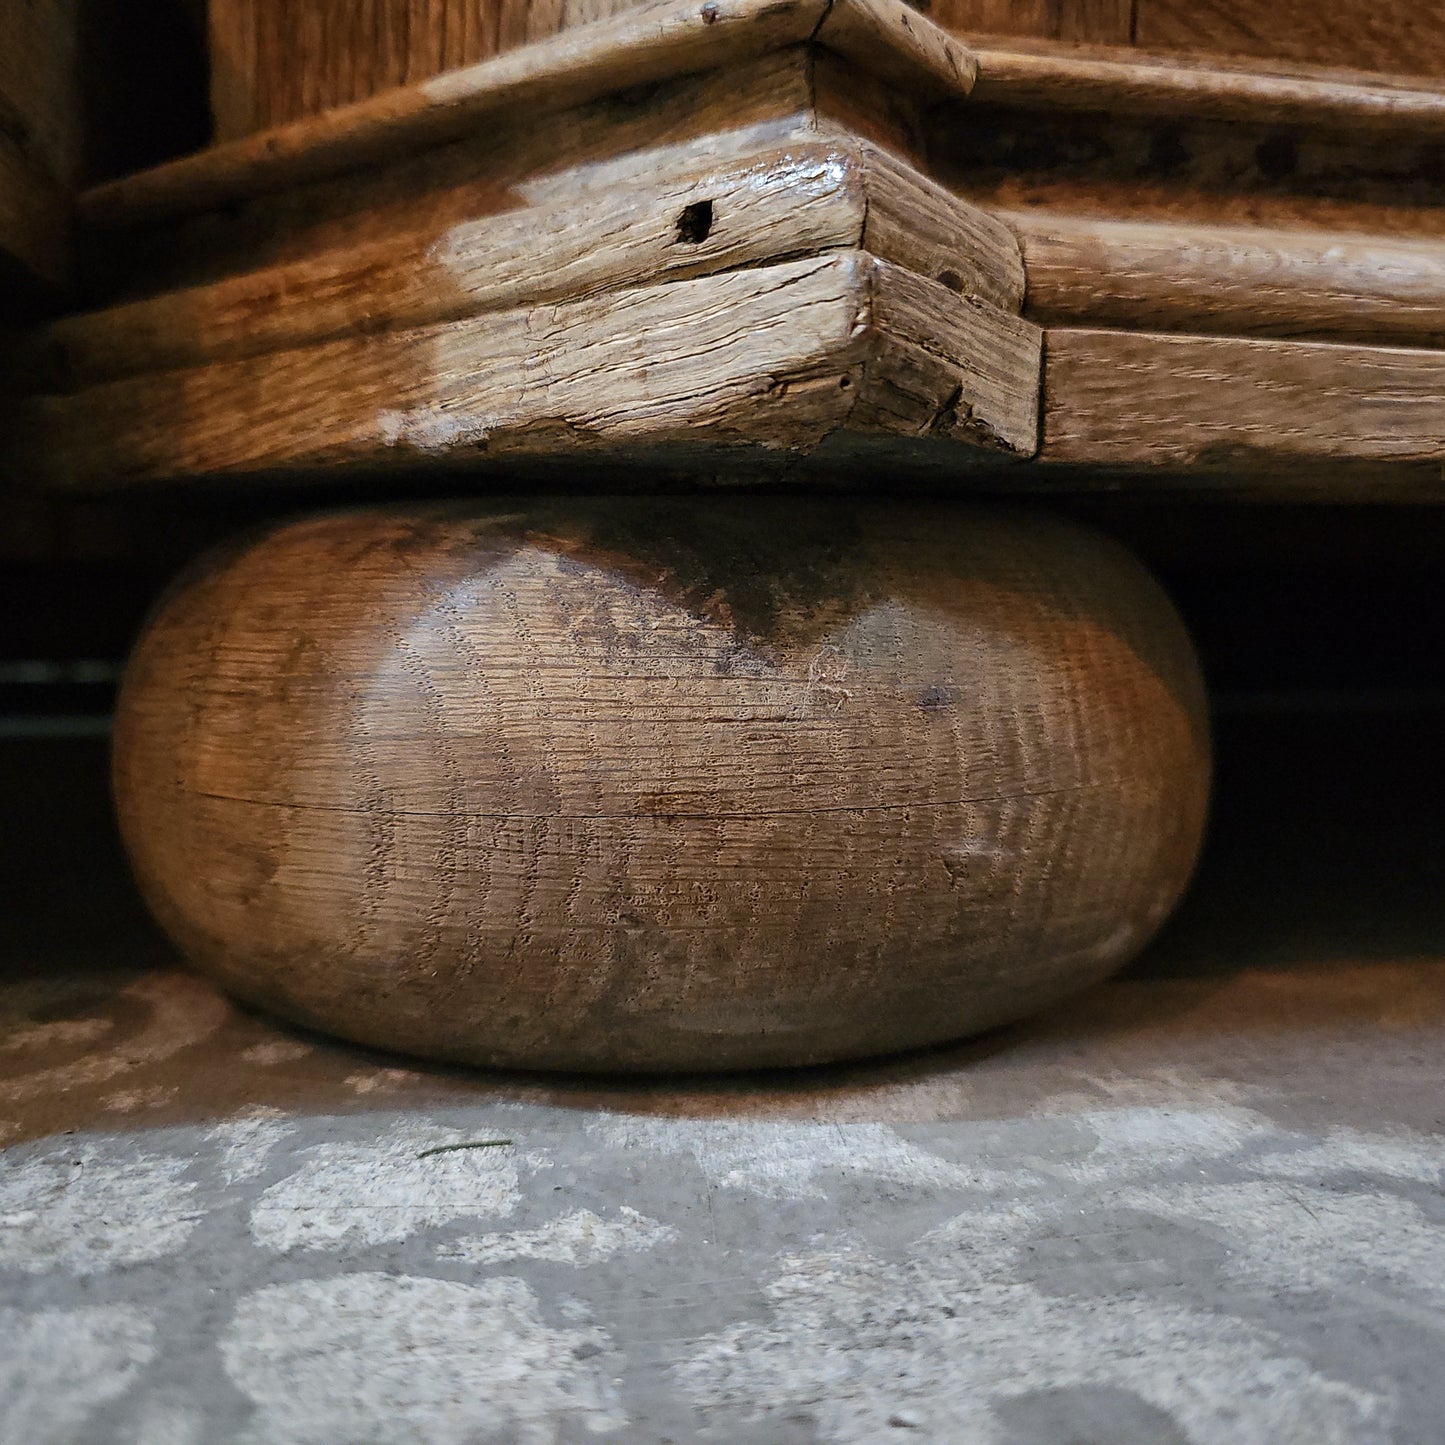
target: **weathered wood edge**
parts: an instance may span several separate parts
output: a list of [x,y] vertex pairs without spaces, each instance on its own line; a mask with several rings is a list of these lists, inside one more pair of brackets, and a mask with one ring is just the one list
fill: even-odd
[[977,62],[964,43],[900,0],[832,0],[813,37],[823,47],[856,65],[860,70],[894,86],[907,89],[914,98],[926,100],[961,99],[970,94],[977,77]]
[[1445,343],[1445,242],[1380,234],[1108,219],[1049,211],[1004,210],[994,213],[1011,227],[1023,248],[1027,278],[1027,315],[1045,325],[1284,338],[1355,339],[1415,346]]
[[1021,308],[1025,278],[1017,244],[1008,228],[867,143],[821,140],[770,148],[720,163],[670,155],[659,159],[651,182],[606,190],[579,190],[545,204],[463,223],[408,232],[351,250],[341,250],[57,322],[19,343],[0,375],[21,391],[70,390],[149,371],[204,364],[366,332],[400,329],[667,279],[673,280],[824,251],[859,248],[1011,312]]
[[98,228],[126,226],[205,209],[382,161],[456,138],[491,114],[571,107],[609,93],[724,65],[733,60],[817,39],[868,71],[923,95],[967,95],[976,68],[965,46],[898,0],[651,0],[616,16],[572,29],[471,66],[189,156],[85,192],[78,201],[84,224]]
[[464,69],[204,151],[92,189],[78,198],[81,221],[95,228],[122,227],[202,210],[381,161],[464,135],[486,116],[507,110],[575,105],[615,90],[650,83],[813,40],[882,79],[928,98],[975,96],[979,101],[1046,108],[1117,111],[1342,129],[1364,127],[1427,138],[1445,134],[1445,86],[1303,66],[1266,69],[1243,62],[1188,62],[1129,49],[1082,54],[1067,47],[965,44],[897,0],[653,0],[611,18],[584,25]]
[[[1396,463],[1445,463],[1445,352],[1325,342],[1051,328],[1045,333],[1041,463],[1261,472],[1303,464],[1363,461]],[[1445,474],[1437,473],[1435,491],[1445,494]]]
[[1000,42],[994,37],[974,37],[968,40],[979,69],[972,97],[980,103],[1052,109],[1128,113],[1262,124],[1287,124],[1342,132],[1363,128],[1429,139],[1445,135],[1445,85],[1409,77],[1337,70],[1307,65],[1259,65],[1242,59],[1210,60],[1121,48],[1093,47],[1086,51],[1063,44]]
[[66,398],[36,398],[15,407],[16,473],[36,485],[94,491],[139,482],[453,462],[471,463],[529,455],[603,453],[621,446],[754,446],[806,454],[840,431],[863,429],[915,436],[944,436],[1026,457],[1036,448],[1040,332],[1027,322],[859,251],[844,252],[644,287],[108,383]]
[[965,440],[996,453],[1025,459],[1034,455],[1038,445],[1042,331],[1008,312],[972,297],[961,297],[937,283],[886,262],[874,261],[868,272],[874,353],[865,366],[865,383],[848,428],[856,432]]

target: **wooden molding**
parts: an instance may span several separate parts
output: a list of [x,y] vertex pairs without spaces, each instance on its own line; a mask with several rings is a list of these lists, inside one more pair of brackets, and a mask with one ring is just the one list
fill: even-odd
[[1046,333],[1042,461],[1091,465],[1262,472],[1341,461],[1428,464],[1416,481],[1442,494],[1441,464],[1445,462],[1445,351],[1231,337],[1212,337],[1055,328]]
[[656,157],[645,183],[545,192],[540,204],[454,225],[402,231],[382,239],[57,322],[28,338],[11,360],[13,386],[33,391],[80,388],[138,373],[199,365],[350,336],[433,324],[487,312],[759,265],[785,257],[859,248],[988,304],[1016,313],[1022,305],[1025,278],[1017,246],[1005,225],[864,142],[818,139],[711,161],[692,152]]
[[[442,78],[213,150],[90,194],[90,243],[114,250],[153,293],[55,324],[12,348],[10,389],[33,392],[14,417],[26,474],[67,490],[222,477],[590,459],[737,471],[765,458],[792,467],[902,466],[942,478],[982,475],[981,458],[1040,459],[1042,478],[1072,473],[1248,474],[1261,492],[1288,471],[1329,459],[1352,495],[1365,485],[1360,469],[1407,471],[1417,494],[1441,490],[1445,395],[1445,264],[1437,210],[1359,204],[1373,229],[1221,224],[1226,183],[1190,174],[1176,187],[1183,220],[1107,214],[1112,192],[1088,171],[1029,206],[969,192],[969,175],[929,153],[943,127],[986,126],[990,100],[1029,122],[1076,109],[1360,129],[1374,147],[1393,129],[1417,141],[1445,123],[1445,90],[1328,72],[1149,62],[1045,46],[967,49],[896,0],[658,0]],[[990,484],[1029,485],[1018,467],[987,472]],[[1140,137],[1128,132],[1113,167],[1127,173]],[[1415,234],[1389,234],[1403,213]]]
[[1436,138],[1445,135],[1445,82],[1372,72],[1234,58],[1204,58],[1118,47],[1089,47],[975,37],[968,42],[978,67],[974,96],[979,102],[1064,110],[1296,125],[1317,129],[1351,130],[1358,128]]
[[1344,339],[1434,346],[1445,342],[1445,242],[1379,234],[1108,219],[1056,212],[1006,211],[999,213],[1019,237],[1028,271],[1028,315],[1042,324],[1284,338]]
[[967,96],[975,71],[968,49],[897,0],[648,0],[634,8],[486,61],[169,163],[143,174],[92,189],[79,200],[82,217],[92,226],[123,226],[184,214],[348,171],[455,139],[492,117],[568,109],[616,91],[644,86],[814,40],[891,83],[907,85],[923,96]]
[[1023,457],[1036,448],[1040,332],[1033,325],[859,251],[843,252],[499,312],[433,326],[359,337],[113,382],[73,396],[36,398],[18,409],[19,467],[46,485],[82,489],[185,478],[443,463],[463,464],[522,455],[565,457],[633,447],[806,453],[845,432],[953,439]]

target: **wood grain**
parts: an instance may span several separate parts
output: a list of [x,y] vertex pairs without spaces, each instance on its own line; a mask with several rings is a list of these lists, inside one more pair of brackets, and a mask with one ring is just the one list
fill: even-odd
[[615,92],[643,86],[805,42],[816,29],[829,0],[712,0],[707,19],[693,0],[646,0],[612,19],[527,46],[473,66],[236,141],[88,191],[80,199],[81,214],[93,225],[123,225],[196,211],[403,156],[456,139],[501,116],[562,111]]
[[[576,26],[597,24],[637,6],[638,0],[420,0],[374,0],[359,8],[353,0],[316,0],[303,7],[277,0],[213,0],[211,7],[213,98],[217,140],[232,140],[474,64],[521,45],[534,44]],[[885,81],[912,82],[919,66],[934,71],[946,87],[971,83],[971,63],[963,47],[896,0],[848,0],[819,8],[820,25],[811,33],[830,49],[876,65]],[[715,25],[722,14],[714,7],[703,20]]]
[[977,74],[977,64],[969,49],[902,0],[831,0],[812,39],[886,85],[908,88],[916,97],[934,101],[955,101],[969,95]]
[[552,113],[703,70],[719,70],[741,60],[816,41],[868,72],[911,87],[919,97],[966,96],[975,69],[967,48],[895,0],[643,0],[613,16],[471,66],[205,151],[85,193],[80,202],[82,215],[95,226],[119,226],[202,210],[414,153],[476,132],[482,123],[504,115],[514,121],[525,112]]
[[[529,130],[548,133],[554,154],[567,151],[565,118],[628,95],[645,107],[648,86],[678,87],[693,73],[703,85],[768,55],[838,53],[850,69],[837,76],[820,54],[810,73],[817,88],[802,108],[819,114],[835,108],[843,125],[915,157],[919,131],[937,127],[939,164],[946,169],[970,128],[990,128],[990,112],[1014,112],[1022,129],[1075,126],[1086,113],[1091,139],[1102,121],[1138,117],[1136,128],[1161,164],[1177,151],[1171,134],[1148,128],[1162,122],[1196,131],[1211,125],[1249,129],[1251,136],[1200,135],[1204,152],[1228,152],[1228,181],[1222,201],[1237,216],[1258,193],[1276,191],[1296,159],[1327,149],[1291,183],[1296,191],[1324,187],[1338,204],[1355,191],[1373,205],[1418,204],[1432,172],[1431,148],[1445,132],[1445,87],[1392,76],[1245,61],[1189,62],[1121,47],[1085,48],[1020,40],[974,53],[892,0],[734,0],[698,7],[687,0],[652,0],[619,16],[430,81],[202,153],[94,190],[81,199],[83,215],[101,232],[203,215],[217,206],[254,210],[257,197],[276,198],[280,213],[308,186],[343,187],[390,159],[436,156],[500,123],[499,151],[507,154]],[[940,100],[954,103],[938,107],[938,119],[921,123],[923,109]],[[969,92],[984,107],[956,105]],[[1406,151],[1377,144],[1387,134]],[[710,129],[728,128],[719,114]],[[1111,209],[1106,189],[1098,207]]]
[[980,102],[1118,114],[1125,113],[1294,125],[1345,130],[1361,127],[1433,138],[1445,137],[1445,85],[1397,75],[1235,59],[1189,58],[1132,49],[1039,44],[1002,46],[977,42],[971,47],[978,67],[974,95]]
[[1132,45],[1193,57],[1207,55],[1247,57],[1419,75],[1445,75],[1445,45],[1434,9],[1418,0],[1354,0],[1350,3],[1321,4],[1316,0],[921,0],[920,6],[936,23],[971,36],[990,34],[1101,45]]
[[1377,70],[1445,76],[1445,38],[1437,8],[1414,0],[1371,0],[1367,3],[1320,4],[1310,0],[1138,0],[1137,37],[1140,45],[1185,51],[1209,51]]
[[1107,219],[1156,219],[1210,226],[1228,224],[1439,238],[1445,231],[1445,208],[1436,176],[1438,144],[1406,130],[1387,139],[1363,125],[1350,134],[1263,123],[1060,110],[1031,107],[972,104],[933,119],[927,167],[944,185],[989,208],[1072,212]]
[[17,466],[36,481],[59,487],[107,487],[139,481],[410,464],[476,463],[482,459],[614,450],[622,446],[746,446],[805,453],[849,429],[966,441],[1026,457],[1036,448],[1040,332],[1029,323],[856,250],[564,301],[108,383],[65,398],[35,398],[16,409]]
[[1142,946],[1180,894],[1198,847],[1209,774],[1201,691],[1187,640],[1164,595],[1114,544],[1048,518],[894,506],[865,510],[750,499],[729,504],[659,501],[362,511],[299,523],[208,562],[171,596],[135,651],[116,722],[116,790],[125,836],[146,898],[193,962],[243,999],[369,1044],[492,1065],[628,1071],[800,1064],[919,1045],[998,1024],[1104,976]]
[[322,252],[365,246],[430,227],[438,231],[530,205],[555,204],[589,193],[649,184],[660,168],[730,163],[767,148],[814,142],[819,134],[806,48],[791,46],[709,71],[625,91],[556,113],[507,115],[463,138],[389,163],[333,175],[157,225],[91,231],[94,285],[117,300],[210,282],[244,272],[313,258]]
[[635,0],[395,0],[310,0],[303,6],[282,0],[211,0],[208,9],[212,74],[212,105],[218,139],[230,140],[455,69],[624,10]]
[[933,21],[947,28],[972,34],[1018,35],[1035,38],[1107,44],[1128,44],[1132,40],[1135,0],[924,0],[918,5]]
[[[1042,460],[1064,463],[1270,472],[1333,461],[1445,462],[1445,352],[1313,342],[1054,329],[1046,335]],[[1438,469],[1433,475],[1435,493],[1445,492]]]
[[1135,16],[1138,0],[1059,0],[1056,38],[1069,42],[1096,44],[1131,44],[1134,40]]
[[71,389],[130,375],[264,353],[367,332],[392,330],[833,250],[862,249],[1013,313],[1023,305],[1024,277],[1017,244],[1008,228],[870,145],[813,141],[714,161],[711,148],[644,154],[637,169],[647,182],[547,189],[544,204],[455,225],[407,230],[380,240],[55,323],[18,348],[10,368],[17,386],[28,390]]
[[1029,316],[1042,324],[1066,324],[1148,331],[1166,330],[1246,336],[1354,338],[1414,345],[1445,343],[1445,242],[1337,232],[1120,221],[1046,212],[1013,211],[1001,213],[1020,239],[1027,267]]

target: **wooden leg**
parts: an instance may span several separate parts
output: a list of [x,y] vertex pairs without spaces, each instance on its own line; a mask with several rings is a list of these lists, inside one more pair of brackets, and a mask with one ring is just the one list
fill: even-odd
[[484,1064],[629,1071],[803,1064],[927,1044],[1003,1023],[1102,977],[1129,959],[1159,926],[1188,880],[1203,829],[1210,766],[1201,685],[1191,647],[1167,599],[1134,561],[1109,541],[1041,514],[735,498],[440,506],[358,511],[294,523],[204,563],[173,594],[136,648],[117,717],[116,785],[123,830],[148,901],[194,964],[244,999],[368,1044]]

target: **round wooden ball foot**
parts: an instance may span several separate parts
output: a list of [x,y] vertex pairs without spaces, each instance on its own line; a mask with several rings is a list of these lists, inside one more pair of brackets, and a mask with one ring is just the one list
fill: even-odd
[[1178,899],[1196,856],[1206,808],[1208,751],[1198,667],[1172,607],[1146,574],[1112,543],[1046,516],[921,506],[877,508],[736,498],[711,502],[643,500],[355,511],[291,524],[203,563],[172,592],[136,648],[117,717],[116,788],[124,834],[145,896],[193,964],[243,999],[367,1044],[481,1064],[585,1070],[696,1070],[811,1063],[937,1042],[1006,1022],[1108,974],[1136,953]]

